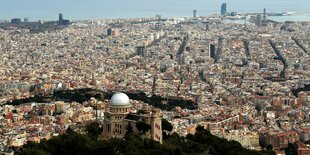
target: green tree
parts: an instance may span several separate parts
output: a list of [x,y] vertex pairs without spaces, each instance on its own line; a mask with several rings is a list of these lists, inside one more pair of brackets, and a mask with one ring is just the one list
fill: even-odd
[[297,153],[294,145],[295,144],[289,143],[287,148],[285,148],[285,154],[288,155],[297,155]]
[[272,151],[273,150],[273,146],[270,144],[266,146],[266,150],[268,151]]
[[137,114],[144,114],[148,113],[144,110],[141,109],[137,111]]
[[143,121],[139,121],[136,123],[136,127],[139,132],[143,134],[144,134],[150,130],[151,128],[151,126]]
[[171,132],[173,128],[173,127],[170,122],[169,123],[166,119],[162,119],[162,130],[170,131]]
[[177,147],[173,153],[173,155],[181,155],[181,152],[179,148]]
[[[116,154],[137,155],[142,154],[149,155],[153,154],[168,155],[177,155],[181,154],[188,155],[194,154],[195,155],[218,155],[216,154],[225,155],[275,155],[274,151],[256,151],[245,149],[237,141],[229,141],[225,139],[216,137],[206,130],[200,127],[199,127],[194,135],[189,134],[187,137],[180,136],[176,133],[171,134],[167,139],[163,141],[163,145],[156,141],[150,139],[144,138],[133,132],[129,123],[125,138],[121,139],[111,139],[107,141],[98,140],[94,139],[88,134],[83,135],[74,131],[70,128],[67,129],[66,133],[48,140],[43,140],[39,143],[30,142],[22,147],[20,151],[16,151],[16,154],[29,155],[44,154],[51,155],[74,154],[78,155],[91,154]],[[148,131],[150,126],[143,122],[137,122],[138,126],[141,126],[140,131]]]
[[97,139],[98,135],[100,135],[102,133],[103,129],[102,126],[101,128],[98,122],[92,122],[90,123],[86,126],[86,128],[87,134],[93,138]]
[[201,131],[205,131],[204,127],[199,125],[196,127],[196,131],[198,132]]

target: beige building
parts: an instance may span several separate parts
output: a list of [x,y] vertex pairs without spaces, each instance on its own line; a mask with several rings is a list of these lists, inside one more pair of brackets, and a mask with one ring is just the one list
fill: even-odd
[[162,127],[161,123],[162,119],[162,114],[160,110],[156,110],[148,111],[147,110],[145,114],[142,114],[132,113],[133,109],[128,96],[126,94],[122,93],[116,93],[112,96],[109,107],[105,113],[105,115],[103,125],[103,137],[108,139],[111,138],[122,138],[125,136],[129,123],[133,130],[134,132],[138,132],[136,125],[137,122],[142,121],[150,125],[152,127],[151,128],[148,132],[143,135],[144,137],[152,139],[161,143],[162,143]]
[[240,132],[237,130],[232,130],[234,131],[230,131],[230,133],[226,133],[224,137],[225,138],[229,140],[233,140],[238,142],[244,147],[249,149],[253,149],[258,150],[260,149],[259,142],[259,134],[256,132],[246,132],[242,131]]

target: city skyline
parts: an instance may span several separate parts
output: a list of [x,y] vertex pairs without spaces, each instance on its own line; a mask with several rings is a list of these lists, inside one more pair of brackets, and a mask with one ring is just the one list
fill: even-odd
[[251,1],[239,0],[235,1],[231,0],[225,1],[204,1],[198,0],[191,2],[182,0],[180,1],[173,0],[169,1],[160,0],[156,1],[147,1],[135,0],[129,3],[121,0],[111,1],[101,1],[95,0],[87,4],[83,1],[75,1],[74,6],[70,5],[72,1],[46,1],[45,3],[41,3],[35,0],[23,1],[14,0],[12,1],[4,1],[0,7],[1,20],[8,20],[12,18],[28,18],[32,21],[43,20],[55,20],[55,14],[61,13],[66,14],[67,17],[72,20],[111,18],[131,18],[152,17],[160,13],[164,18],[173,17],[178,17],[191,16],[191,12],[194,8],[199,12],[199,16],[206,16],[214,14],[219,14],[220,10],[219,6],[223,3],[227,3],[229,12],[230,11],[241,13],[257,13],[261,12],[261,9],[265,8],[270,12],[280,13],[289,11],[298,13],[299,14],[291,18],[291,20],[302,20],[309,19],[307,16],[310,8],[306,1],[301,1],[297,3],[287,0],[285,2],[277,0],[275,1],[269,1],[265,0],[261,1]]

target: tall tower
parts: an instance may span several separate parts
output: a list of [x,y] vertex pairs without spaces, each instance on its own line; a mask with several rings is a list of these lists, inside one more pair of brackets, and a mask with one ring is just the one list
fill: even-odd
[[112,28],[108,28],[110,29],[107,29],[107,36],[112,36]]
[[209,57],[215,59],[215,54],[216,56],[215,49],[215,45],[213,44],[209,44]]
[[210,27],[208,22],[206,25],[206,31],[209,31]]
[[221,6],[221,15],[225,15],[227,11],[227,4],[225,3],[224,2]]
[[139,46],[136,48],[137,54],[138,55],[144,57],[148,56],[147,55],[146,51],[145,50],[145,46]]
[[262,19],[261,14],[260,14],[256,16],[256,24],[255,22],[256,26],[262,26]]
[[63,14],[61,13],[59,13],[59,20],[60,22],[63,21]]
[[152,129],[150,135],[151,133],[150,137],[151,136],[150,138],[154,140],[159,141],[162,145],[162,117],[163,115],[161,111],[159,110],[152,110],[152,112],[150,118],[150,124]]
[[197,10],[193,10],[193,18],[197,18],[196,17]]
[[267,20],[266,9],[264,7],[263,14],[263,21],[266,21]]

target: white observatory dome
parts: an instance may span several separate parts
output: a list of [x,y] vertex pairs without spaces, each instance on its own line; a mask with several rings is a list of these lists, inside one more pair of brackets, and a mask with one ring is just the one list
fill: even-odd
[[115,93],[112,97],[110,102],[110,106],[129,106],[131,105],[129,99],[129,98],[126,94],[119,92],[117,93]]

